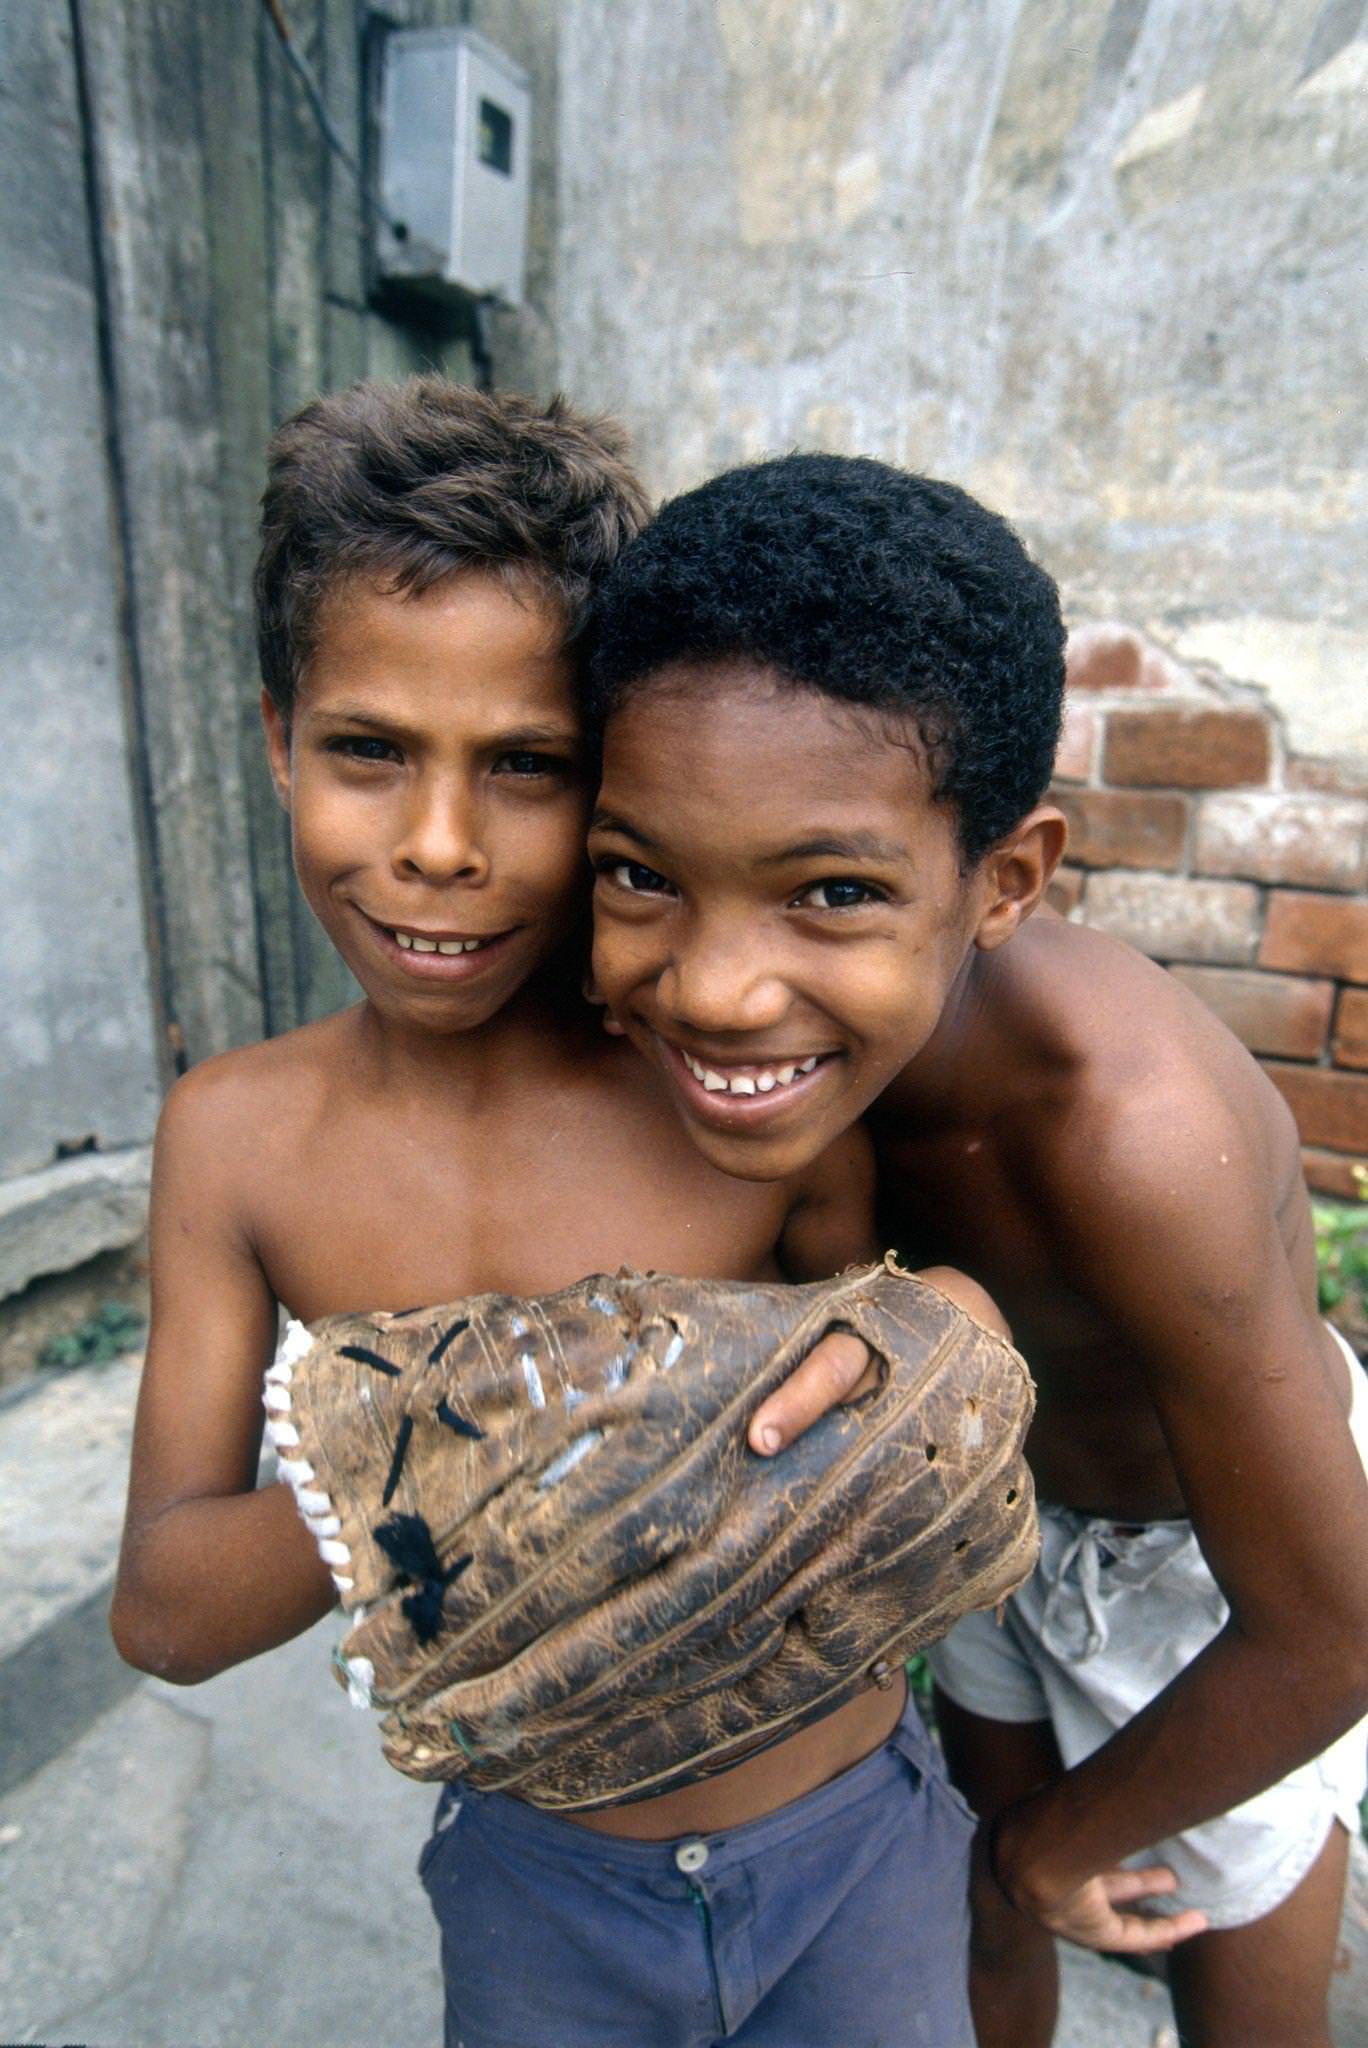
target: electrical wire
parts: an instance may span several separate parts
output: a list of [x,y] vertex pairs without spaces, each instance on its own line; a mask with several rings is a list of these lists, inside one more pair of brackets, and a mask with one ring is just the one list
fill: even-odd
[[343,139],[331,117],[318,82],[297,44],[284,14],[281,0],[263,0],[263,5],[287,59],[299,80],[314,118],[327,145],[349,172],[356,186],[362,207],[376,215],[399,241],[407,240],[407,226],[392,216],[369,186],[359,160]]
[[[362,207],[383,222],[398,241],[406,241],[409,233],[407,226],[389,214],[367,180],[360,162],[341,136],[329,112],[317,79],[298,47],[285,16],[281,0],[261,0],[283,50],[302,87],[311,110],[327,146],[345,166],[354,181]],[[495,389],[493,361],[487,322],[492,299],[481,295],[471,302],[469,344],[474,382],[482,392]],[[461,21],[467,24],[470,18],[469,0],[462,0]]]

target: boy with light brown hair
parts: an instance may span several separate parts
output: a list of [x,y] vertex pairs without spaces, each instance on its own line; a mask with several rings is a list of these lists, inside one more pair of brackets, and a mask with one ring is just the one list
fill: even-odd
[[[347,1310],[397,1309],[490,1291],[537,1295],[622,1264],[705,1278],[823,1277],[873,1251],[867,1141],[845,1131],[797,1176],[741,1181],[707,1163],[678,1124],[657,1074],[584,1003],[585,827],[593,785],[577,696],[578,641],[590,592],[646,511],[615,430],[570,410],[423,380],[322,398],[282,427],[273,444],[257,590],[267,742],[304,896],[364,991],[354,1009],[197,1067],[171,1091],[157,1139],[152,1226],[152,1318],[112,1627],[122,1653],[141,1668],[190,1684],[289,1639],[333,1605],[334,1586],[287,1486],[256,1487],[263,1385],[282,1305],[303,1322]],[[710,1781],[576,1822],[537,1814],[501,1794],[445,1800],[423,1870],[443,1930],[448,2040],[472,2048],[599,2048],[611,2040],[702,2048],[721,2035],[759,2048],[896,2038],[879,2015],[921,2013],[935,2048],[968,2048],[965,1887],[970,1826],[899,1687],[867,1690],[819,1722]],[[830,1339],[815,1368],[851,1380],[850,1339]],[[942,1273],[937,1283],[992,1318],[981,1289]]]

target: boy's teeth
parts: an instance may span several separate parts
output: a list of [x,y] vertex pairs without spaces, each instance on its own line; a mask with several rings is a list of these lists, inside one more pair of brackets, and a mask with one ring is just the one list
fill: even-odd
[[765,1068],[752,1075],[737,1075],[730,1079],[684,1052],[685,1065],[707,1092],[726,1092],[734,1095],[752,1096],[758,1093],[767,1094],[777,1087],[789,1085],[798,1075],[812,1072],[818,1064],[818,1056],[813,1056],[801,1063],[787,1064],[777,1069]]
[[436,941],[396,930],[392,934],[401,949],[427,953],[434,952],[449,956],[477,950],[484,942],[480,939]]

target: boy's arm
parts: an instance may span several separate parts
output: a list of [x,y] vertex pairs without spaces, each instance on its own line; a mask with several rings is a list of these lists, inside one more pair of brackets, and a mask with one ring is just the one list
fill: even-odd
[[250,1160],[256,1118],[231,1116],[237,1089],[217,1062],[179,1081],[165,1106],[157,1138],[152,1189],[152,1327],[139,1397],[123,1543],[111,1617],[114,1640],[127,1662],[178,1683],[194,1683],[299,1633],[335,1604],[334,1588],[289,1489],[280,1483],[255,1491],[263,1419],[260,1388],[276,1335],[276,1304],[250,1243],[236,1190],[251,1185]]
[[1112,1946],[1115,1924],[1104,1879],[1123,1858],[1232,1807],[1312,1757],[1368,1710],[1368,1485],[1320,1349],[1324,1335],[1300,1298],[1269,1203],[1250,1197],[1267,1172],[1228,1111],[1150,1098],[1074,1129],[1045,1164],[1040,1191],[1046,1221],[1086,1293],[1144,1371],[1201,1547],[1232,1611],[1221,1633],[1155,1700],[1091,1757],[1002,1815],[993,1838],[995,1876],[1012,1901],[1060,1933],[1086,1945]]
[[[869,1264],[881,1255],[875,1220],[875,1170],[873,1150],[863,1126],[854,1126],[832,1145],[798,1182],[778,1253],[786,1277],[796,1281],[825,1278],[852,1265]],[[747,1433],[751,1449],[768,1456],[790,1443],[831,1407],[859,1397],[876,1383],[868,1346],[856,1335],[837,1332],[825,1337],[753,1415]],[[932,1267],[919,1274],[990,1329],[1007,1338],[1011,1333],[995,1303],[979,1285],[954,1268]]]

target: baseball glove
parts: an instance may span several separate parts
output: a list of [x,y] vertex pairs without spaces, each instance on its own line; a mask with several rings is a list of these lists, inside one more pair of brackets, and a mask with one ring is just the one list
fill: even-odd
[[[1001,1602],[1031,1569],[1038,1545],[1031,1482],[1020,1450],[1034,1399],[1027,1368],[1012,1347],[890,1261],[818,1285],[737,1284],[620,1273],[531,1301],[490,1294],[436,1309],[330,1317],[292,1337],[267,1377],[268,1430],[354,1623],[337,1656],[354,1698],[386,1708],[384,1752],[407,1775],[507,1790],[548,1809],[585,1809],[645,1797],[721,1770],[837,1706],[967,1612]],[[857,1331],[879,1361],[880,1385],[857,1403],[829,1412],[773,1460],[749,1452],[745,1430],[752,1411],[831,1329]]]

